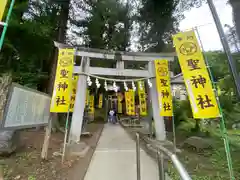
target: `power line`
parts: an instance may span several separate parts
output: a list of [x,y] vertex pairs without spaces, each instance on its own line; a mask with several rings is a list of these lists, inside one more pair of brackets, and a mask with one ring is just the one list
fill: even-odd
[[191,27],[193,28],[187,28],[180,31],[183,32],[190,30],[195,29],[197,28],[198,29],[201,27],[205,26],[214,25],[214,23],[205,23],[207,24],[203,24],[196,26]]

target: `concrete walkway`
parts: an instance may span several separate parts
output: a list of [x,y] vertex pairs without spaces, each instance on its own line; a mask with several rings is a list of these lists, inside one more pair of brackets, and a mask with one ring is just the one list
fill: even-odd
[[[84,180],[136,180],[136,152],[135,143],[128,135],[123,128],[119,125],[114,125],[106,124],[103,131],[99,141],[96,149],[94,153],[90,164]],[[157,165],[154,160],[153,160],[141,149],[141,180],[158,180],[158,174]]]

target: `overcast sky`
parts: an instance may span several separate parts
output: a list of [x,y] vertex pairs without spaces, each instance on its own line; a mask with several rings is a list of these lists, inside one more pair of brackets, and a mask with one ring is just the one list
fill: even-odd
[[[219,38],[218,33],[213,20],[211,13],[207,4],[205,4],[199,8],[195,8],[190,10],[190,11],[183,13],[185,14],[185,18],[180,24],[180,30],[183,31],[187,29],[191,29],[193,27],[200,26],[199,29],[200,36],[204,46],[204,50],[218,50],[222,49],[222,46]],[[227,4],[227,0],[213,0],[221,20],[223,26],[225,24],[233,25],[232,12],[231,5]]]

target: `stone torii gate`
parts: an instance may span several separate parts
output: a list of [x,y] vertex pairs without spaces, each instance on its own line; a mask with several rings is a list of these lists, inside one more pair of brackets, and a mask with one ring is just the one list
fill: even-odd
[[[159,59],[166,59],[169,61],[173,61],[174,57],[174,53],[149,53],[121,52],[119,51],[115,52],[111,52],[104,50],[95,49],[87,48],[78,48],[75,53],[75,56],[81,56],[81,62],[80,66],[74,66],[74,74],[79,74],[79,79],[77,85],[77,89],[75,102],[70,131],[69,136],[69,143],[76,143],[80,141],[81,129],[83,121],[83,116],[84,112],[86,95],[87,83],[87,78],[85,75],[81,75],[81,73],[85,73],[94,75],[105,76],[133,77],[138,78],[146,78],[155,77],[154,60]],[[149,89],[152,106],[152,111],[150,110],[149,116],[153,116],[155,124],[156,134],[156,138],[159,140],[165,140],[166,136],[164,120],[160,115],[158,97],[155,78],[152,78],[152,88]],[[90,66],[91,58],[95,58],[100,59],[103,61],[109,61],[116,62],[116,68],[112,68],[94,67]],[[125,69],[124,64],[128,61],[137,62],[141,62],[146,64],[145,69]],[[59,48],[71,48],[67,45],[61,44],[55,42],[55,46]]]

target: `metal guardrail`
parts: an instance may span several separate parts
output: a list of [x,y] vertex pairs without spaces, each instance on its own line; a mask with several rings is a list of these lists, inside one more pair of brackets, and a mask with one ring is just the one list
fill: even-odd
[[[146,139],[142,139],[146,142],[145,143],[149,144],[154,147],[157,151],[157,161],[159,173],[159,180],[164,180],[166,179],[165,175],[164,160],[164,155],[170,159],[174,165],[180,176],[182,180],[192,180],[188,173],[185,169],[182,164],[174,153],[171,152],[167,149],[162,146],[157,146],[151,142],[149,141],[148,143]],[[137,180],[141,180],[141,168],[140,148],[140,137],[139,133],[136,133],[136,154],[137,172]]]
[[140,140],[139,135],[140,134],[136,133],[136,160],[137,170],[136,168],[137,172],[137,180],[141,180],[141,162],[140,159],[141,161],[140,154]]

